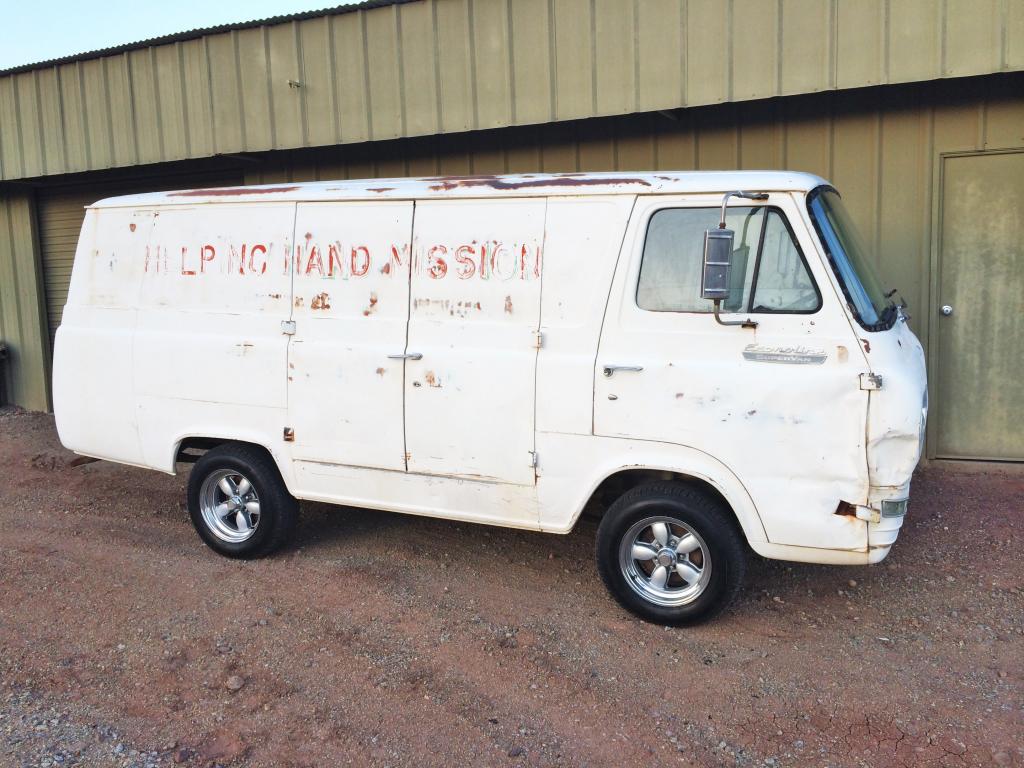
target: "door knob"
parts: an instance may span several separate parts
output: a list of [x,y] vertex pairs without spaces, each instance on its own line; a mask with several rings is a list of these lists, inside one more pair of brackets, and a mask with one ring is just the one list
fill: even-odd
[[953,314],[953,307],[950,305],[943,305],[940,310],[943,316],[949,316]]

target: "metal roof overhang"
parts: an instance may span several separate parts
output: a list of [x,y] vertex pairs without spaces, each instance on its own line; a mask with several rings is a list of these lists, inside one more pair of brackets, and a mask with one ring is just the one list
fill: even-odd
[[0,72],[0,181],[253,152],[324,146],[555,122],[890,84],[954,78],[1024,69],[1024,4],[992,0],[895,0],[819,2],[815,0],[654,0],[595,3],[590,0],[514,0],[466,3],[462,0],[370,0],[361,4],[189,32]]

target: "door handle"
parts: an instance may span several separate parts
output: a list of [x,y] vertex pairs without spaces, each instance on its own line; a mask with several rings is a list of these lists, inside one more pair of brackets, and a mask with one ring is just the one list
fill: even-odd
[[614,365],[610,364],[603,366],[603,375],[606,377],[611,377],[616,371],[629,372],[639,372],[643,371],[643,366],[627,365]]
[[404,353],[387,355],[388,359],[405,360],[419,360],[423,357],[422,353],[412,353]]

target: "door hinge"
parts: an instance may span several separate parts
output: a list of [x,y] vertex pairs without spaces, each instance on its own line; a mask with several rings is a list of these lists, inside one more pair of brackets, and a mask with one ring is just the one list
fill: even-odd
[[543,332],[539,330],[534,332],[534,345],[536,349],[541,349],[543,346]]
[[533,468],[537,468],[538,464],[538,454],[534,451],[530,451],[529,454],[530,455],[529,466]]
[[873,373],[860,373],[860,389],[869,391],[882,389],[883,384],[883,380],[880,375]]
[[296,322],[293,320],[286,320],[281,322],[281,332],[286,335],[294,335],[296,332]]

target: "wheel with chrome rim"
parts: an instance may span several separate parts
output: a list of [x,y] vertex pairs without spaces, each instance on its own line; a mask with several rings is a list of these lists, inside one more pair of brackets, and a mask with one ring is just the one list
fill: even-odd
[[229,470],[218,470],[206,476],[200,491],[200,507],[204,521],[213,534],[224,541],[235,543],[243,542],[254,535],[259,524],[260,516],[260,504],[259,497],[251,482],[243,474]]
[[598,568],[607,587],[623,607],[648,620],[671,625],[695,624],[709,619],[727,606],[739,590],[745,570],[745,554],[741,532],[731,512],[720,499],[703,489],[670,483],[655,483],[634,488],[622,495],[606,512],[599,527],[597,541]]
[[227,443],[208,451],[199,458],[190,475],[188,491],[188,505],[193,524],[203,541],[212,549],[226,556],[240,558],[260,557],[281,546],[291,534],[297,520],[298,504],[288,492],[275,463],[266,451],[255,446],[239,443]]
[[656,516],[643,519],[634,524],[621,539],[619,564],[627,584],[644,599],[659,606],[672,607],[684,605],[698,598],[709,582],[713,569],[707,546],[700,535],[690,529],[679,519],[663,516]]

